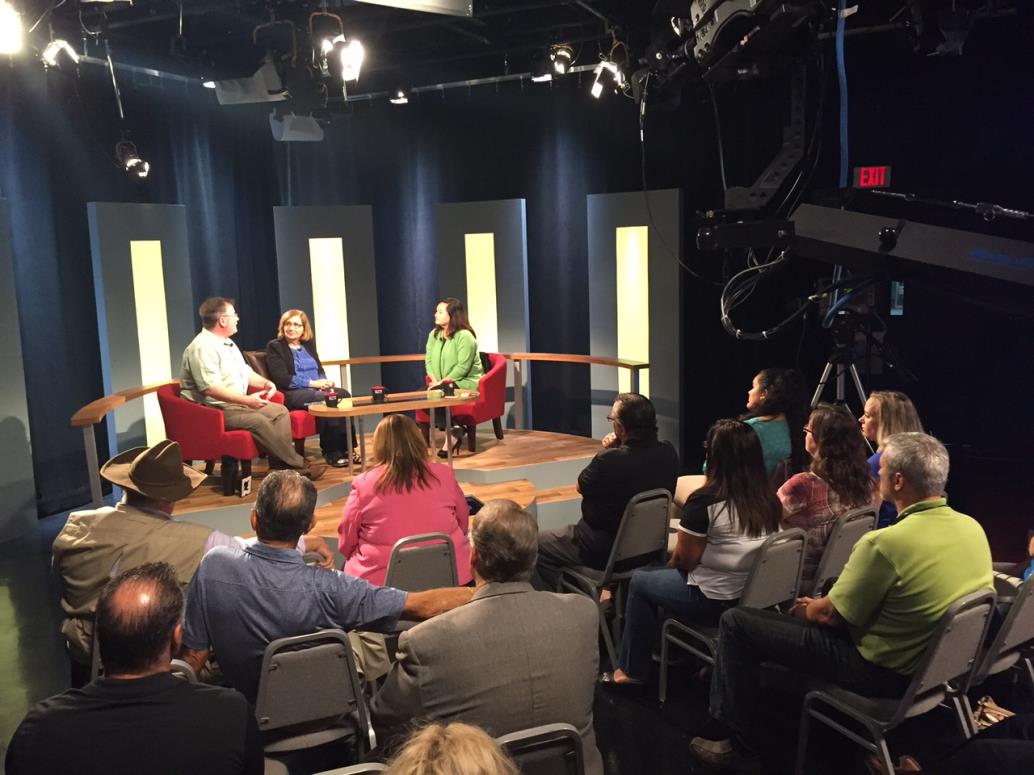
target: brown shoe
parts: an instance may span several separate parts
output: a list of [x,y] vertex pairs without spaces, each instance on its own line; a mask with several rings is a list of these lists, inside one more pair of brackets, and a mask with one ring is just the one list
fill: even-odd
[[299,473],[313,481],[320,479],[326,471],[327,466],[317,463],[307,463],[305,467],[299,470]]

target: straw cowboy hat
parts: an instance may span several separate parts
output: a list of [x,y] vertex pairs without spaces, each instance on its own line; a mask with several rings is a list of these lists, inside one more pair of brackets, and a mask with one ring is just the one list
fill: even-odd
[[99,473],[107,480],[121,487],[134,491],[147,498],[156,500],[175,501],[186,497],[205,480],[206,475],[183,464],[181,449],[177,442],[165,440],[149,448],[145,447],[132,448],[113,457],[103,465]]

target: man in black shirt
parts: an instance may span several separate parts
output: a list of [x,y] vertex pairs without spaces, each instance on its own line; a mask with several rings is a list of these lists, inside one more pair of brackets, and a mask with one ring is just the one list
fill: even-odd
[[626,505],[634,495],[648,490],[662,488],[674,493],[678,472],[678,456],[670,443],[658,441],[655,409],[649,399],[637,393],[624,393],[617,396],[609,418],[614,430],[602,440],[603,448],[578,476],[578,490],[582,497],[582,519],[576,524],[563,529],[540,532],[535,587],[555,591],[562,568],[581,565],[601,570],[605,567]]
[[173,676],[169,670],[172,656],[180,647],[183,595],[174,569],[166,563],[150,563],[126,571],[107,585],[99,600],[96,617],[98,643],[106,675],[84,686],[42,701],[31,710],[16,731],[7,751],[5,765],[7,774],[75,772],[79,775],[136,772],[180,774],[193,772],[262,774],[265,765],[255,718],[243,696],[234,690],[190,684]]

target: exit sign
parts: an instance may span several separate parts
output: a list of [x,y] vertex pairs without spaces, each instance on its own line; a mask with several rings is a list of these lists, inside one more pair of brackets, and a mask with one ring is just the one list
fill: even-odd
[[884,166],[867,166],[854,168],[854,188],[867,189],[888,187],[891,182],[891,168],[888,164]]

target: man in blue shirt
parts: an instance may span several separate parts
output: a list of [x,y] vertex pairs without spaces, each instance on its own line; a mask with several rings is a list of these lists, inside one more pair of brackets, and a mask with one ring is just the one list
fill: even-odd
[[267,644],[278,638],[304,634],[327,628],[356,629],[386,633],[394,631],[398,618],[425,619],[470,601],[472,588],[450,588],[408,593],[394,588],[378,587],[336,571],[306,566],[296,548],[299,537],[313,526],[316,491],[311,482],[291,470],[270,473],[262,483],[250,521],[259,541],[250,547],[217,547],[205,556],[188,589],[182,657],[199,670],[213,649],[225,679],[253,703],[256,697],[262,659]]

